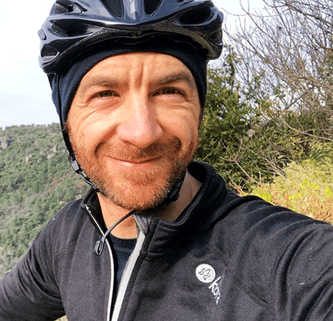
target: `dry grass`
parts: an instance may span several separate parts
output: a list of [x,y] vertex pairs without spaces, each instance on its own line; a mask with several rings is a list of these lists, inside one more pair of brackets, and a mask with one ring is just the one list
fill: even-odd
[[333,164],[324,161],[319,164],[309,160],[298,164],[293,163],[286,169],[286,177],[277,177],[272,184],[265,184],[254,187],[252,194],[256,195],[273,204],[286,207],[300,213],[305,214],[316,219],[323,220],[333,224]]

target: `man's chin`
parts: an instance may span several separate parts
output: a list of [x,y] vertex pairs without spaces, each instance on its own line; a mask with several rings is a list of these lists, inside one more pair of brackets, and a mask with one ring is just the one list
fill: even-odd
[[141,191],[133,195],[133,191],[131,192],[128,191],[124,193],[108,193],[102,192],[102,193],[106,199],[115,205],[122,208],[128,210],[126,211],[131,211],[135,210],[139,212],[145,212],[153,209],[164,203],[166,197],[169,189],[158,191],[154,193],[150,193],[145,191],[145,189],[141,189]]

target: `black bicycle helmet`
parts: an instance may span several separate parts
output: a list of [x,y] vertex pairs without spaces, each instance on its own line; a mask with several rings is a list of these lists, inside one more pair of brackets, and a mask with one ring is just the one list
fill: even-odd
[[56,0],[47,19],[38,34],[41,40],[40,67],[48,74],[54,74],[59,72],[66,64],[84,51],[97,44],[106,41],[122,39],[124,41],[139,41],[150,36],[165,34],[190,43],[200,50],[207,60],[219,58],[222,48],[222,33],[221,26],[223,19],[223,14],[213,4],[211,0],[95,0],[91,1],[83,0]]

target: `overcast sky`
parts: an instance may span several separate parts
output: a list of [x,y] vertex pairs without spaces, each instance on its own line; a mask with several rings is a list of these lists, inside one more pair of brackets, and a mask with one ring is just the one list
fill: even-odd
[[[55,0],[34,0],[31,6],[31,1],[21,0],[14,1],[3,1],[0,7],[2,12],[2,16],[0,20],[0,24],[2,48],[0,52],[0,127],[4,128],[11,125],[48,124],[59,121],[51,100],[51,93],[46,76],[38,66],[39,42],[37,32],[47,16]],[[240,8],[239,1],[235,0],[215,0],[214,3],[220,8],[234,14],[241,13]],[[263,0],[250,0],[251,8],[260,9],[263,5]],[[227,15],[226,21],[229,25],[233,18],[232,15]]]

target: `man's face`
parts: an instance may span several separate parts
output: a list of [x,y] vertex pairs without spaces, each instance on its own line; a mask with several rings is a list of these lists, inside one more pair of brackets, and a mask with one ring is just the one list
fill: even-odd
[[200,115],[200,103],[194,78],[188,68],[179,60],[169,55],[154,53],[129,53],[108,58],[99,63],[88,72],[81,81],[68,115],[67,127],[77,160],[83,170],[109,201],[127,210],[137,210],[142,211],[155,207],[162,202],[176,179],[184,173],[198,145],[198,131]]

